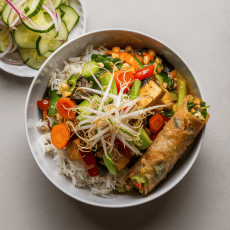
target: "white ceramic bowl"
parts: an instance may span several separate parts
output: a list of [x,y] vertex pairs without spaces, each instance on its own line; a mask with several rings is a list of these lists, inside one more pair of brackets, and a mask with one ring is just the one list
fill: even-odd
[[[5,61],[0,60],[0,69],[1,69],[7,72],[20,77],[34,77],[37,75],[38,71],[29,67],[25,64],[16,65],[7,63],[7,61],[22,62],[22,61],[18,53],[19,52],[13,52],[12,54],[8,54],[4,57]],[[69,32],[68,41],[69,41],[85,33],[86,27],[86,14],[83,2],[82,0],[69,0],[69,2],[70,6],[74,8],[79,15],[80,16],[80,20],[70,33]]]
[[145,47],[152,48],[160,53],[165,55],[169,62],[179,69],[188,79],[194,91],[194,94],[199,97],[203,97],[200,87],[194,74],[186,63],[177,53],[164,43],[148,35],[135,31],[120,29],[111,29],[107,30],[101,30],[88,33],[68,42],[61,47],[55,53],[50,56],[40,69],[37,75],[34,79],[29,90],[26,102],[25,113],[25,127],[28,143],[34,158],[40,168],[49,180],[61,190],[65,193],[77,200],[93,205],[103,207],[108,207],[112,208],[133,206],[153,200],[167,192],[182,180],[192,166],[198,155],[204,135],[204,130],[201,132],[183,156],[181,160],[177,162],[174,168],[169,174],[166,179],[159,184],[148,196],[144,197],[138,193],[131,195],[118,194],[116,198],[112,199],[107,199],[92,195],[91,194],[88,188],[75,188],[70,181],[58,175],[56,162],[53,162],[52,158],[47,156],[43,157],[37,141],[42,134],[37,130],[36,125],[39,119],[39,113],[36,101],[42,97],[47,85],[50,74],[57,68],[61,69],[64,67],[63,60],[67,60],[68,58],[77,56],[84,52],[87,46],[91,44],[96,48],[105,43],[107,43],[108,48],[115,45],[124,47],[127,45],[131,45],[136,49]]

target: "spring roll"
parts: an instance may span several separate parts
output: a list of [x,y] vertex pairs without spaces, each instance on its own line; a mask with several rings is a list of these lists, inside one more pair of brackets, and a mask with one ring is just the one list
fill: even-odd
[[195,98],[191,95],[187,95],[172,118],[168,122],[160,132],[147,151],[129,171],[129,172],[125,179],[126,181],[127,189],[130,190],[134,187],[139,189],[140,192],[146,195],[153,190],[156,185],[166,177],[167,173],[170,172],[177,161],[186,150],[187,148],[193,141],[200,131],[208,121],[209,115],[207,112],[205,103],[201,99]]

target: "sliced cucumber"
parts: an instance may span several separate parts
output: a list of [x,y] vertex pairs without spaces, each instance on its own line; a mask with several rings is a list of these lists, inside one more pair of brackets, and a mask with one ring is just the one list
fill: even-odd
[[[95,61],[89,61],[91,62],[86,62],[88,63],[84,64],[82,71],[82,75],[87,78],[87,77],[91,77],[92,75],[91,72],[92,72],[94,75],[100,71],[100,69],[98,65]],[[90,69],[91,71],[90,73]]]
[[62,4],[60,7],[61,10],[65,12],[64,17],[63,15],[62,20],[66,23],[68,31],[70,32],[77,23],[78,22],[80,17],[77,13],[71,6],[67,6]]
[[24,49],[20,48],[18,51],[19,54],[24,63],[30,67],[37,70],[40,68],[47,58],[44,56],[39,57],[39,55],[37,53],[36,49]]
[[40,30],[31,25],[27,20],[23,19],[22,21],[25,26],[30,30],[34,32],[45,33],[46,33],[52,30],[55,26],[53,21],[47,22],[47,20],[46,20],[48,17],[44,15],[43,11],[40,10],[35,16],[30,19],[34,22],[32,23],[34,23],[40,27],[44,28],[44,30]]
[[0,31],[0,53],[4,52],[7,48],[9,44],[9,37],[7,33],[7,29],[3,29],[1,30]]
[[[53,4],[55,9],[58,9],[62,3],[62,0],[52,0]],[[49,1],[48,0],[44,0],[44,4],[47,5],[49,4]]]
[[[8,19],[10,12],[12,8],[8,3],[4,6],[4,7],[1,13],[2,20],[7,26],[8,24]],[[16,3],[20,0],[12,0],[11,2],[15,4]]]
[[0,0],[0,13],[1,13],[3,9],[6,4],[5,0]]
[[47,58],[53,53],[53,52],[48,52],[43,56]]
[[59,40],[63,40],[67,41],[69,33],[66,25],[64,22],[65,21],[61,21],[60,29],[57,37],[55,38]]
[[39,37],[39,33],[36,33],[28,29],[23,25],[25,24],[20,24],[22,25],[17,26],[17,30],[15,30],[14,36],[14,40],[17,45],[21,48],[30,49],[35,49],[36,47],[36,41],[37,41]]
[[29,1],[27,6],[29,9],[29,11],[25,14],[30,18],[34,17],[40,10],[41,10],[43,2],[45,1],[43,0],[32,0],[34,1]]
[[49,51],[53,52],[60,47],[63,43],[64,42],[59,40],[64,40],[65,42],[68,38],[68,31],[64,22],[62,20],[59,33],[57,38],[55,38],[56,36],[51,37],[46,35],[49,34],[53,31],[57,31],[54,29],[48,33],[44,34],[41,34],[41,35],[37,41],[36,44],[36,48],[39,55],[43,55]]

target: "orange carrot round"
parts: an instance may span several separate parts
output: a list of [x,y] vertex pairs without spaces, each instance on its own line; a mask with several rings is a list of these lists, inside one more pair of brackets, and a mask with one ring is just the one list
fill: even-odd
[[69,109],[75,107],[76,105],[75,101],[70,100],[70,98],[60,98],[57,103],[57,110],[60,115],[64,118],[69,119],[73,119],[75,117],[76,113],[76,111]]
[[53,144],[55,147],[60,149],[66,147],[66,146],[68,143],[71,133],[68,128],[66,124],[67,123],[62,123],[54,126],[51,131],[51,140]]
[[163,117],[159,114],[155,114],[157,115],[154,115],[150,118],[149,123],[150,129],[152,133],[156,133],[162,128],[164,121]]

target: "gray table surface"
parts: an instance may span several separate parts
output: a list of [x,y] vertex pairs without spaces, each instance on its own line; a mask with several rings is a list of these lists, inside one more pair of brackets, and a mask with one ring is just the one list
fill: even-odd
[[229,75],[230,71],[230,1],[202,0],[147,0],[143,1],[133,0],[106,0],[86,0],[85,5],[87,13],[87,31],[112,27],[134,29],[151,35],[163,41],[179,53],[189,64],[198,78],[206,100],[211,106],[209,110],[211,116],[200,153],[193,167],[181,182],[169,192],[156,200],[137,207],[122,209],[109,209],[93,207],[79,202],[62,193],[45,177],[36,164],[30,152],[26,139],[24,129],[24,109],[26,96],[32,79],[13,76],[0,70],[0,102],[1,108],[0,117],[1,125],[0,132],[1,142],[0,165],[0,229],[57,229],[171,229],[184,229],[188,230],[201,229],[230,229],[230,175],[230,131],[229,119],[230,109],[229,103],[230,95],[230,79]]

